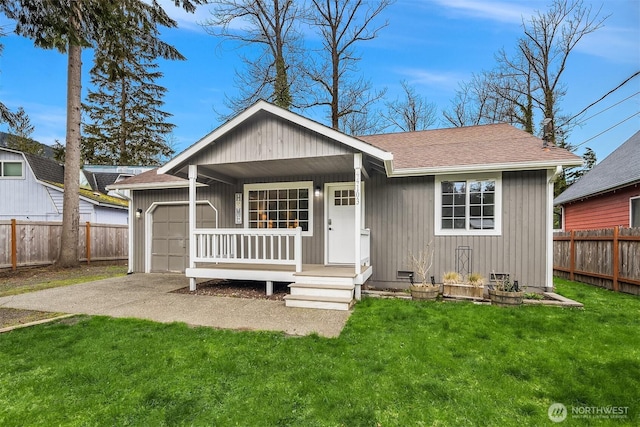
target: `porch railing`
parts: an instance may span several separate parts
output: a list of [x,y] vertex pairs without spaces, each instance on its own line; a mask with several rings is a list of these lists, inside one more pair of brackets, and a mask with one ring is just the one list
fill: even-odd
[[371,233],[370,229],[361,229],[360,232],[361,256],[360,265],[365,265],[370,266],[370,237]]
[[196,229],[194,233],[196,244],[196,251],[195,262],[220,263],[249,263],[283,265],[294,265],[297,273],[302,271],[302,229],[299,227],[295,229],[241,229],[237,228],[223,229]]

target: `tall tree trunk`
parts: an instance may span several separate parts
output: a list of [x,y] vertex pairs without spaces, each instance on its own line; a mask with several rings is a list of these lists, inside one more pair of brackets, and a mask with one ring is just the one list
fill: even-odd
[[[70,36],[68,50],[67,111],[66,140],[63,204],[63,219],[60,251],[56,264],[61,267],[71,267],[79,264],[78,248],[79,236],[79,189],[80,155],[81,95],[81,45]],[[80,20],[77,2],[72,2],[73,8],[70,17],[71,28],[78,30]]]

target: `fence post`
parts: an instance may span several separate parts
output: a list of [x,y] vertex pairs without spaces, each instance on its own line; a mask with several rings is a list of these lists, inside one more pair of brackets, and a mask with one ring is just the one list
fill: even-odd
[[16,228],[17,228],[16,219],[11,219],[11,256],[12,270],[16,271],[17,267],[17,240],[16,235],[17,237]]
[[570,281],[574,281],[575,259],[575,239],[574,241],[575,231],[571,229],[570,236]]
[[91,228],[90,223],[88,220],[86,223],[86,230],[85,234],[86,240],[86,254],[87,262],[88,266],[90,264],[91,254]]
[[613,267],[612,271],[613,281],[612,285],[614,291],[619,292],[619,285],[618,281],[619,275],[619,227],[615,225],[613,232],[612,250],[613,254]]

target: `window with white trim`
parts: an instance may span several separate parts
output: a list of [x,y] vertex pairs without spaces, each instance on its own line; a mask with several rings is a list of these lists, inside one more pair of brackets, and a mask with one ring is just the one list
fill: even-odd
[[301,227],[303,235],[312,235],[313,225],[313,188],[313,181],[306,181],[302,182],[271,183],[257,184],[248,184],[244,185],[245,213],[245,222],[248,228],[276,228],[280,229]]
[[9,179],[20,179],[24,178],[24,169],[22,161],[0,161],[0,178]]
[[640,227],[640,197],[630,198],[630,227]]
[[435,230],[437,235],[501,235],[501,178],[499,174],[477,176],[445,176],[437,177],[435,181]]

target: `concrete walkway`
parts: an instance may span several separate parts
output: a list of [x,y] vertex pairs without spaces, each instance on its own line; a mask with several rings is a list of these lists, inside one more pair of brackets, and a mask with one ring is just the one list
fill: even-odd
[[335,337],[339,335],[349,316],[351,311],[318,310],[299,308],[287,308],[282,301],[259,300],[170,293],[174,290],[188,286],[188,279],[182,275],[162,274],[134,274],[126,276],[0,298],[0,307],[79,314],[100,315],[146,319],[161,322],[184,322],[191,325],[240,330],[257,330],[280,331],[292,335],[307,335],[315,332],[324,337]]

